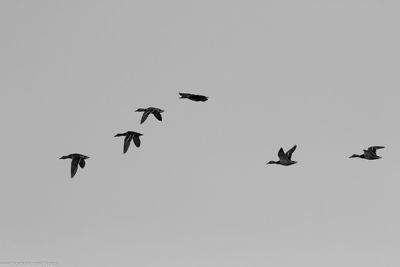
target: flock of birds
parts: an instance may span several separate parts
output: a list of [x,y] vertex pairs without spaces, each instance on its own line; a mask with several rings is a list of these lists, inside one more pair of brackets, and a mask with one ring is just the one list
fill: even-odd
[[[89,159],[89,157],[78,153],[74,153],[62,157],[59,159],[71,159],[71,178],[74,177],[79,167],[84,168],[86,164],[86,159]],[[123,153],[125,154],[128,150],[132,141],[136,147],[140,147],[141,142],[140,138],[143,134],[136,132],[132,131],[128,131],[124,133],[119,133],[114,136],[117,137],[125,136],[124,140]],[[279,149],[278,153],[279,161],[270,161],[266,164],[276,164],[285,166],[289,166],[298,162],[292,160],[292,154],[296,149],[298,145],[294,145],[293,147],[286,152],[284,152],[283,147]],[[385,147],[381,146],[372,146],[363,150],[363,154],[354,154],[349,158],[360,158],[368,160],[374,160],[382,158],[377,155],[377,150]],[[143,114],[140,123],[143,124],[151,113],[157,120],[162,121],[162,116],[161,114],[165,111],[161,109],[153,107],[149,107],[147,108],[140,108],[135,111],[138,112],[143,112]],[[194,94],[188,93],[179,93],[180,98],[187,99],[197,102],[204,102],[208,100],[208,97],[201,95]]]

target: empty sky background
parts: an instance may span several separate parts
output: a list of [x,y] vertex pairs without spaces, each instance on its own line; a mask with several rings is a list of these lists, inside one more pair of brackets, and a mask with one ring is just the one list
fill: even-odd
[[[0,116],[2,127],[0,143],[2,168],[0,183],[0,261],[32,260],[57,261],[60,267],[152,266],[173,267],[273,266],[277,267],[400,266],[399,164],[400,136],[399,118],[400,2],[387,0],[263,1],[0,1]],[[267,161],[277,159],[278,148],[288,149],[295,144],[299,145],[292,158],[300,162],[290,167],[264,165]],[[123,138],[114,138],[114,134],[129,130],[143,132],[141,148],[132,145],[126,156],[122,154]],[[79,169],[74,179],[70,179],[70,160],[58,160],[61,155],[80,153],[90,156],[85,169]],[[379,153],[384,159],[373,161],[347,158],[370,145],[385,145]],[[136,109],[150,106],[165,109],[163,123],[150,116],[142,126]],[[192,92],[210,96],[209,102],[199,103],[178,99],[178,92]]]

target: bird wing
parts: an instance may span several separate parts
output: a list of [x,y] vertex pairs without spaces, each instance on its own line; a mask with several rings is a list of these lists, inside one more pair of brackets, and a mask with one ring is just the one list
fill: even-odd
[[374,151],[369,149],[365,150],[364,148],[363,152],[365,153],[362,153],[366,156],[372,156],[377,155],[373,152]]
[[283,148],[279,148],[281,149],[278,151],[278,156],[280,160],[286,160],[287,159],[286,155],[283,150]]
[[123,153],[125,154],[128,150],[133,136],[131,135],[127,135],[124,140],[124,148]]
[[162,117],[160,112],[156,111],[154,111],[153,114],[159,121],[162,121]]
[[78,164],[81,158],[75,157],[73,157],[71,163],[71,178],[73,178],[74,177],[76,173],[78,168]]
[[133,141],[136,146],[136,147],[140,147],[141,141],[139,135],[134,135],[133,137]]
[[292,155],[295,150],[296,150],[297,146],[298,145],[294,145],[291,149],[286,152],[286,156],[290,161],[292,156]]
[[385,148],[382,146],[372,146],[368,148],[368,152],[369,151],[375,154],[376,154],[376,150],[379,149]]
[[150,113],[147,109],[143,114],[141,120],[140,124],[141,122],[141,124],[146,120]]

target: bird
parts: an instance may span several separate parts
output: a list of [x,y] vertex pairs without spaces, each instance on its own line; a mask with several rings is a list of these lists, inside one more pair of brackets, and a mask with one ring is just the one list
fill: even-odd
[[181,99],[182,97],[182,99],[186,98],[193,101],[200,102],[198,101],[204,102],[208,100],[208,97],[202,95],[198,95],[189,93],[179,93]]
[[127,151],[129,147],[132,139],[136,147],[140,147],[141,142],[140,138],[143,134],[136,132],[132,131],[128,131],[124,133],[119,133],[114,136],[115,137],[125,136],[124,142],[123,153],[125,154]]
[[87,159],[90,157],[80,154],[76,153],[60,157],[60,159],[72,159],[71,164],[71,177],[72,179],[75,175],[77,171],[78,167],[78,165],[82,168],[86,167],[85,166],[85,159]]
[[164,110],[157,108],[153,107],[150,107],[146,108],[140,108],[135,111],[138,112],[144,112],[142,116],[141,121],[140,123],[142,124],[147,118],[151,113],[160,121],[162,121],[162,117],[161,114],[162,112],[163,114]]
[[285,153],[282,147],[280,149],[278,153],[279,160],[277,161],[270,161],[266,164],[277,164],[287,166],[297,163],[297,161],[292,161],[291,159],[292,155],[295,150],[297,146],[298,145],[294,145],[292,148]]
[[360,155],[356,154],[354,154],[348,158],[356,158],[356,157],[369,160],[374,160],[382,158],[376,154],[376,150],[385,148],[383,147],[385,146],[371,146],[367,148],[369,149],[364,150],[366,149],[363,150],[364,153]]

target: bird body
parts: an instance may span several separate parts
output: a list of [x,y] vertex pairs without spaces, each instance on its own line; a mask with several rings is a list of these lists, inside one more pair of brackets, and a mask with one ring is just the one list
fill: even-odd
[[162,118],[161,113],[165,112],[164,111],[164,110],[157,108],[153,107],[149,107],[147,108],[140,108],[135,111],[138,112],[144,112],[141,119],[141,124],[146,120],[149,115],[149,114],[153,114],[156,118],[157,120],[162,121]]
[[378,149],[382,149],[385,147],[383,146],[372,146],[365,150],[364,148],[363,152],[365,153],[358,155],[359,154],[354,154],[349,158],[360,158],[370,160],[374,160],[382,158],[376,154],[376,152]]
[[72,179],[75,175],[77,171],[78,167],[78,165],[82,168],[86,167],[85,166],[85,159],[87,159],[90,157],[81,154],[75,153],[71,154],[68,154],[70,155],[60,157],[60,159],[72,159],[71,164],[71,177]]
[[140,147],[141,142],[140,138],[143,134],[136,132],[132,131],[128,131],[124,133],[119,133],[114,136],[115,137],[125,136],[124,143],[123,153],[125,154],[129,148],[131,141],[133,141],[136,147]]
[[204,102],[208,100],[208,97],[202,95],[198,95],[189,93],[179,93],[181,99],[182,98],[186,98],[193,101],[197,102],[202,101],[200,102]]
[[297,145],[294,145],[292,148],[285,153],[281,147],[279,151],[278,152],[279,161],[270,161],[266,164],[276,164],[286,166],[292,165],[298,162],[296,161],[291,160],[292,155],[293,153],[296,149]]

